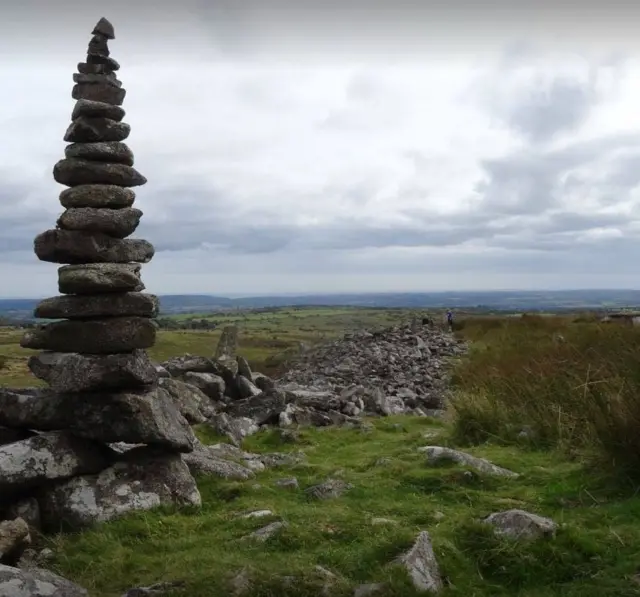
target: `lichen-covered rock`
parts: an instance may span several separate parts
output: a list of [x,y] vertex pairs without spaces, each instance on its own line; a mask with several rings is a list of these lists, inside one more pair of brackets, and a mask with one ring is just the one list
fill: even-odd
[[211,415],[212,408],[210,405],[210,399],[196,387],[187,383],[169,378],[164,378],[160,380],[160,387],[164,389],[171,397],[178,410],[185,418],[192,425],[203,423],[207,420],[204,411]]
[[61,192],[59,199],[63,207],[68,208],[80,208],[85,207],[118,209],[130,207],[134,203],[135,197],[135,193],[132,189],[121,187],[116,185],[94,184],[86,184],[68,188]]
[[215,449],[198,442],[193,452],[183,455],[183,460],[188,466],[193,475],[213,475],[227,479],[245,480],[254,477],[254,472],[246,466],[230,459],[220,458],[220,453]]
[[92,263],[94,264],[71,265],[63,266],[58,269],[58,287],[60,292],[64,294],[90,294],[136,292],[141,291],[145,288],[140,276],[141,265],[128,263],[117,264],[113,263]]
[[64,264],[109,263],[127,263],[131,262],[146,263],[150,261],[154,254],[154,249],[152,244],[145,240],[139,239],[117,239],[102,233],[71,230],[52,229],[39,234],[34,241],[34,252],[41,261]]
[[60,216],[57,222],[58,228],[81,231],[92,233],[103,233],[115,238],[122,239],[130,235],[137,229],[143,212],[136,208],[125,208],[117,209],[84,207],[85,208],[69,208]]
[[42,492],[40,499],[44,528],[57,528],[61,525],[68,528],[77,529],[116,518],[133,511],[148,510],[162,505],[201,506],[201,497],[194,479],[180,455],[163,453],[143,446],[126,452],[120,461],[96,475],[79,476],[59,484]]
[[64,141],[71,143],[122,142],[130,135],[130,126],[126,123],[109,119],[104,117],[90,117],[82,116],[73,120],[69,126],[64,136]]
[[152,347],[155,342],[157,330],[153,323],[149,319],[140,317],[111,317],[102,319],[59,321],[40,326],[27,331],[21,340],[21,347],[39,350],[48,350],[58,352],[76,352],[86,354],[109,354],[125,352]]
[[481,473],[497,476],[516,478],[518,474],[512,471],[505,469],[494,464],[485,459],[479,458],[466,453],[449,448],[437,446],[427,446],[419,449],[420,451],[425,453],[429,462],[434,463],[449,461],[472,468]]
[[0,597],[88,597],[87,590],[47,570],[36,568],[21,569],[0,564]]
[[262,394],[262,391],[256,386],[246,377],[242,375],[238,374],[235,379],[236,387],[237,385],[238,392],[241,398],[248,398]]
[[38,304],[34,313],[35,317],[46,319],[93,319],[107,317],[141,317],[152,318],[157,316],[159,309],[159,302],[156,296],[149,294],[137,292],[128,292],[126,293],[106,293],[78,296],[58,296],[45,299]]
[[216,373],[219,369],[212,359],[204,357],[188,354],[178,357],[173,357],[160,364],[174,377],[180,377],[188,372],[207,373]]
[[258,432],[260,428],[253,419],[245,417],[231,417],[225,413],[217,413],[210,417],[207,424],[219,435],[227,437],[231,441],[234,446],[241,446],[245,438]]
[[130,166],[134,166],[134,155],[131,149],[124,142],[97,142],[93,143],[75,143],[68,145],[65,149],[65,157],[85,160],[124,164]]
[[555,534],[558,525],[552,519],[544,517],[519,509],[513,509],[505,511],[493,513],[484,519],[484,522],[494,527],[496,533],[518,539],[523,538],[528,539],[532,539],[545,536],[551,536]]
[[188,423],[179,412],[167,392],[160,387],[147,391],[125,391],[109,393],[102,392],[62,394],[40,389],[8,390],[0,388],[0,423],[9,427],[39,430],[43,431],[67,429],[78,436],[106,443],[124,442],[133,444],[142,443],[179,451],[189,451],[193,449],[194,435]]
[[427,591],[433,593],[437,593],[443,589],[443,583],[439,567],[433,548],[430,536],[427,531],[421,531],[414,544],[410,550],[399,558],[398,562],[405,568],[411,579],[413,585],[419,591]]
[[110,391],[127,388],[131,389],[142,388],[157,381],[157,373],[146,352],[141,350],[137,350],[130,353],[99,355],[89,355],[76,353],[44,352],[29,358],[28,365],[33,374],[44,381],[56,392],[79,392]]
[[209,373],[189,371],[183,375],[184,381],[196,387],[208,397],[212,400],[216,401],[223,400],[226,386],[223,378],[213,373]]
[[108,450],[99,444],[62,432],[49,432],[0,447],[0,495],[29,489],[44,483],[86,473],[94,473],[108,466]]

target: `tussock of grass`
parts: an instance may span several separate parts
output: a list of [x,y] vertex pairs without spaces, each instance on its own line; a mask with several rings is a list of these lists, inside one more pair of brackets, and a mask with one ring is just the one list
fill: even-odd
[[454,382],[459,391],[453,403],[456,416],[456,438],[470,442],[493,440],[532,442],[538,447],[561,447],[572,452],[588,450],[611,466],[629,473],[640,472],[640,331],[636,328],[617,324],[577,323],[568,318],[530,316],[521,318],[489,318],[466,321],[461,334],[474,341],[469,357],[457,369]]

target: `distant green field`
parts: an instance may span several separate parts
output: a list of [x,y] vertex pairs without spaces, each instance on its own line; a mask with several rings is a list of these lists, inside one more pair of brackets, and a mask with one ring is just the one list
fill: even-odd
[[[216,314],[176,315],[171,319],[209,319],[220,323],[217,330],[191,330],[159,331],[157,344],[149,352],[152,358],[159,361],[188,353],[206,356],[213,356],[224,325],[235,324],[239,329],[239,354],[247,358],[253,367],[266,373],[272,373],[285,355],[298,350],[300,343],[310,346],[338,337],[348,330],[388,326],[408,319],[416,311],[394,309],[335,308],[286,308],[267,311]],[[5,366],[0,369],[0,385],[18,387],[40,385],[39,381],[30,374],[26,363],[33,351],[21,348],[19,342],[23,332],[14,328],[0,328],[0,357],[6,357]]]

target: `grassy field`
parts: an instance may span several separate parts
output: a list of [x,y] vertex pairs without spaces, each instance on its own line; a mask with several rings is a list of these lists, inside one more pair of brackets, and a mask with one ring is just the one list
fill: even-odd
[[[411,597],[417,594],[393,561],[423,529],[430,532],[446,583],[442,597],[628,597],[640,595],[640,509],[639,482],[640,428],[640,334],[637,329],[569,317],[471,318],[460,322],[457,334],[471,342],[471,352],[458,365],[454,376],[455,396],[447,420],[401,417],[371,420],[373,430],[303,429],[297,443],[285,443],[275,430],[248,438],[244,449],[256,452],[303,450],[307,456],[305,463],[260,473],[252,481],[234,482],[210,478],[198,479],[203,499],[202,509],[157,511],[134,515],[79,534],[60,535],[46,540],[56,553],[55,570],[87,587],[95,597],[119,597],[128,587],[181,579],[186,584],[167,596],[200,597],[231,595],[230,580],[243,569],[253,580],[252,596],[317,596],[323,583],[314,566],[320,565],[338,576],[331,595],[348,597],[360,583],[383,582],[388,585],[381,597]],[[303,321],[282,317],[279,324],[262,322],[260,313],[243,329],[243,338],[264,342],[267,335],[307,340],[319,329],[329,338],[343,332],[342,326],[379,325],[408,314],[349,311],[338,325],[326,310]],[[519,508],[553,518],[560,526],[556,537],[530,542],[498,538],[477,521],[491,512]],[[517,479],[486,477],[458,465],[429,467],[418,448],[427,444],[457,447],[521,474]],[[160,350],[212,354],[215,334],[172,333],[170,346]],[[330,477],[344,479],[355,487],[336,500],[310,502],[301,491]],[[238,540],[275,519],[287,521],[288,527],[262,545]],[[293,491],[275,486],[276,479],[296,476],[302,489]],[[238,513],[269,508],[274,517],[242,520]],[[281,349],[261,344],[253,359],[261,360]],[[201,427],[197,432],[205,442],[223,441]]]
[[[210,331],[185,330],[159,331],[157,343],[149,352],[152,358],[159,361],[189,353],[206,356],[213,356],[224,325],[236,324],[239,329],[239,354],[245,357],[256,370],[269,374],[277,369],[281,361],[290,351],[295,352],[301,343],[311,345],[337,337],[349,330],[390,325],[407,319],[410,311],[397,309],[320,308],[283,308],[265,312],[237,314],[192,314],[174,317],[177,319],[191,317],[215,320],[219,325],[218,329]],[[23,332],[17,329],[0,327],[0,362],[4,360],[4,366],[0,368],[0,385],[19,387],[41,385],[39,381],[31,375],[27,367],[27,359],[34,351],[21,348],[19,342]]]

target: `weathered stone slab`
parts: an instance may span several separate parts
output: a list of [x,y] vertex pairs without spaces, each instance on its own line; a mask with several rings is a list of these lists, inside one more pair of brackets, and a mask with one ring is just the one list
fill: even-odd
[[111,68],[109,64],[92,64],[85,62],[81,62],[77,64],[77,69],[79,73],[86,74],[104,74],[106,75],[114,73],[116,69]]
[[[121,121],[125,115],[125,110],[121,107],[112,105],[107,103],[81,99],[76,102],[70,119],[74,120],[80,117],[97,118],[108,118],[115,121]],[[102,65],[84,65],[93,69],[106,68]]]
[[34,241],[34,252],[41,261],[66,264],[105,263],[127,263],[131,262],[146,263],[150,261],[154,254],[154,249],[152,244],[145,240],[137,239],[117,239],[101,233],[92,233],[81,231],[56,229],[46,231],[38,235]]
[[159,380],[159,384],[162,389],[166,390],[173,400],[177,408],[189,423],[193,425],[203,423],[207,420],[203,412],[213,414],[213,409],[210,399],[203,392],[193,385],[169,378],[163,378]]
[[137,228],[143,214],[141,210],[134,208],[112,209],[88,207],[84,208],[69,208],[57,219],[57,226],[62,229],[73,230],[95,233],[103,233],[113,237],[122,239],[132,234]]
[[113,392],[73,393],[62,394],[42,389],[9,390],[0,388],[0,424],[8,427],[46,431],[65,429],[80,437],[106,443],[124,442],[134,444],[143,443],[177,451],[187,452],[192,450],[195,438],[189,424],[179,412],[169,394],[164,390],[157,387],[151,390]]
[[130,148],[124,143],[120,142],[97,142],[93,143],[73,143],[65,148],[65,156],[68,158],[73,158],[113,163],[118,163],[133,166],[134,162],[134,155]]
[[[64,141],[71,143],[119,142],[124,140],[129,136],[131,128],[129,124],[102,117],[79,117],[70,123],[64,136]],[[92,75],[82,75],[87,77]]]
[[71,187],[86,184],[105,184],[126,187],[133,187],[145,184],[148,180],[142,174],[132,167],[125,164],[114,164],[103,162],[96,162],[73,158],[65,158],[56,163],[53,170],[53,175],[56,182]]
[[88,294],[117,292],[140,291],[145,288],[141,278],[141,265],[128,263],[99,263],[95,264],[73,265],[64,266],[58,269],[58,287],[60,292],[64,294]]
[[[84,99],[103,102],[118,106],[122,105],[127,91],[121,87],[119,88],[107,83],[77,83],[72,90],[72,99]],[[104,64],[112,64],[108,57],[104,57],[98,54],[89,54],[87,57],[87,62],[92,63],[96,62]]]
[[108,84],[120,88],[122,87],[122,83],[113,72],[101,73],[73,73],[73,81],[76,83],[99,84]]
[[196,387],[212,400],[223,400],[226,385],[223,379],[218,375],[211,373],[205,373],[190,371],[184,374],[184,381]]
[[78,438],[64,432],[49,432],[0,447],[0,493],[20,491],[51,481],[70,477],[75,475],[98,472],[109,465],[108,450],[100,444]]
[[45,299],[39,303],[34,312],[34,317],[46,319],[80,319],[110,317],[136,316],[152,318],[158,316],[159,302],[156,296],[144,293],[131,292],[129,293],[110,293],[81,296],[58,296]]
[[157,381],[157,373],[146,352],[139,350],[130,353],[126,353],[95,356],[76,353],[60,353],[47,351],[29,358],[28,365],[33,374],[47,383],[52,390],[59,392],[80,392],[109,391],[121,389],[133,389],[145,387]]
[[135,197],[135,192],[129,188],[125,188],[114,185],[94,184],[87,184],[73,187],[63,190],[59,199],[63,207],[68,208],[80,208],[85,207],[118,209],[129,207],[134,203]]
[[197,355],[185,354],[186,355],[171,358],[160,364],[173,376],[181,376],[188,372],[209,373],[217,373],[218,367],[211,359]]
[[164,505],[201,506],[201,497],[194,479],[186,465],[178,454],[166,454],[143,446],[126,452],[120,461],[96,475],[81,476],[62,483],[44,492],[41,499],[43,524],[46,529],[57,529],[61,525],[66,528],[77,529],[112,520],[133,511],[148,510]]
[[429,592],[433,594],[440,592],[444,586],[440,570],[431,541],[430,534],[426,531],[419,532],[419,534],[412,548],[398,559],[398,563],[402,565],[406,570],[416,590],[422,592]]
[[105,66],[110,71],[116,71],[120,69],[120,65],[116,60],[109,56],[103,56],[99,54],[93,54],[89,52],[87,55],[86,62],[88,64],[100,64]]
[[49,350],[59,352],[77,352],[85,354],[111,354],[149,348],[155,343],[156,335],[156,328],[150,319],[140,317],[115,317],[103,319],[59,321],[37,327],[26,332],[21,340],[21,347],[37,350]]
[[45,569],[36,568],[22,569],[4,565],[0,565],[0,597],[88,597],[88,592],[81,587]]

